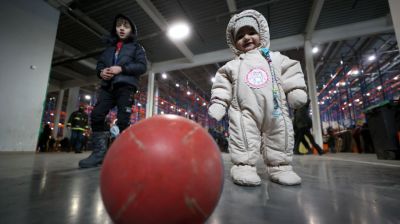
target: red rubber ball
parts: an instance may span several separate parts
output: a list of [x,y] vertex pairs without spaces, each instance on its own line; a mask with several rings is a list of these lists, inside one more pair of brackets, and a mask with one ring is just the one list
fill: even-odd
[[100,182],[102,198],[106,209],[112,219],[116,223],[204,223],[211,214],[216,206],[222,191],[224,177],[222,159],[217,145],[204,128],[192,121],[176,115],[163,115],[150,118],[129,127],[113,142],[104,160],[101,171]]

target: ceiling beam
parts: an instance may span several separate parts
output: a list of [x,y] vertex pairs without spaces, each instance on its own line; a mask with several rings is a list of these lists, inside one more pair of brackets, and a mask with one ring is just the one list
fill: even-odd
[[[356,37],[363,36],[385,32],[393,32],[393,26],[387,22],[386,18],[379,18],[377,19],[361,22],[315,31],[312,36],[312,41],[315,43],[325,43],[335,41],[348,39]],[[182,69],[231,60],[234,56],[230,49],[224,49],[211,52],[195,55],[194,54],[192,62],[188,62],[186,58],[182,58],[161,62],[153,63],[151,70],[156,73],[165,72]],[[287,37],[271,40],[271,50],[280,51],[304,47],[304,36],[299,34]],[[77,86],[85,86],[97,83],[99,80],[97,76],[88,77],[86,82],[77,80],[69,81],[61,83],[61,88],[67,88]]]
[[74,15],[78,17],[78,19],[82,21],[86,24],[90,26],[90,27],[94,29],[98,32],[103,35],[110,35],[110,32],[94,20],[81,11],[82,10],[77,9],[73,9],[73,11]]
[[[165,18],[162,15],[153,4],[150,0],[135,0],[146,13],[162,31],[166,31],[166,30],[169,25]],[[171,39],[172,42],[185,57],[189,62],[193,62],[193,54],[191,51],[183,41],[172,41]]]
[[[54,48],[54,52],[58,54],[73,58],[79,55],[82,55],[82,52],[66,44],[59,40],[56,40],[56,43]],[[78,60],[77,62],[93,70],[97,69],[96,68],[96,63],[94,59],[81,59],[83,60]]]
[[349,39],[357,37],[361,37],[379,33],[388,32],[393,32],[393,26],[386,17],[381,17],[383,18],[379,18],[371,20],[349,24],[341,26],[319,30],[314,31],[311,39],[313,43],[324,43],[334,41]]
[[48,3],[52,6],[58,10],[63,13],[71,19],[84,27],[97,36],[101,38],[103,34],[104,35],[109,35],[109,31],[107,30],[79,9],[76,8],[74,9],[70,7],[70,3],[74,1],[72,0],[47,0]]
[[[380,18],[336,27],[314,31],[312,38],[312,42],[321,44],[336,41],[385,32],[393,32],[393,26],[387,21],[386,17]],[[208,64],[231,60],[234,56],[230,48],[206,53],[193,56],[193,62],[188,62],[182,58],[166,61],[153,63],[152,68],[154,72],[165,72]],[[277,51],[281,51],[299,48],[302,48],[304,44],[304,35],[299,34],[295,35],[271,40],[271,49]]]
[[47,89],[47,93],[55,92],[60,90],[61,82],[58,80],[53,79],[49,79],[49,81]]
[[228,7],[230,13],[233,13],[237,11],[237,7],[236,2],[235,0],[226,0]]
[[88,78],[88,77],[81,74],[72,70],[72,69],[67,68],[59,66],[55,67],[51,67],[53,68],[51,70],[56,73],[58,73],[64,76],[74,79],[86,82]]
[[324,0],[314,0],[313,3],[311,10],[306,27],[305,34],[305,40],[310,40],[314,31],[316,25],[319,19],[320,14],[324,3]]

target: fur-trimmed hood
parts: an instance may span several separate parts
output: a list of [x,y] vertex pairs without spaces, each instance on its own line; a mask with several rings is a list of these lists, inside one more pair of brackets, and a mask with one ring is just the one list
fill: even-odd
[[229,46],[235,55],[239,55],[243,53],[245,53],[235,48],[234,32],[235,30],[236,21],[243,17],[248,17],[248,16],[252,17],[258,22],[260,33],[259,32],[260,38],[260,40],[261,44],[259,48],[269,48],[270,46],[270,38],[269,29],[267,21],[263,15],[257,11],[255,10],[245,10],[238,14],[235,14],[230,20],[227,27],[226,32],[226,37],[228,46]]

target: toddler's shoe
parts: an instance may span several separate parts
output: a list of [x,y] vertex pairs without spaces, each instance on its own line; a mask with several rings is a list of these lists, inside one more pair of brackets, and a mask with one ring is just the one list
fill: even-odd
[[286,185],[297,185],[301,184],[301,179],[293,170],[291,165],[280,165],[276,166],[268,166],[268,171],[271,181],[272,181],[279,184]]
[[246,186],[259,186],[261,183],[261,179],[257,173],[256,168],[255,166],[245,165],[233,165],[231,169],[231,176],[233,180],[234,183],[239,185]]

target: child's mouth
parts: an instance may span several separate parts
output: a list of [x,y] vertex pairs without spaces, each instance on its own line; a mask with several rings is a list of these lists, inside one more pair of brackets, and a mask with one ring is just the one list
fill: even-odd
[[247,43],[243,46],[246,48],[249,47],[253,45],[253,43]]

